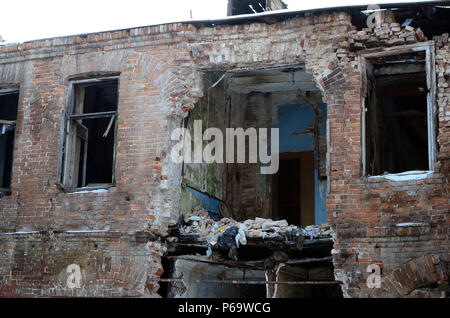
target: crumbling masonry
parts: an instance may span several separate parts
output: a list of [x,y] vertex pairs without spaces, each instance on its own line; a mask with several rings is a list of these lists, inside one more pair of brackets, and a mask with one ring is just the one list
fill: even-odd
[[[164,273],[162,258],[167,255],[172,238],[172,230],[179,221],[185,183],[225,203],[228,209],[221,214],[241,220],[258,217],[275,218],[270,212],[273,201],[267,191],[270,180],[261,183],[251,166],[216,167],[213,174],[228,175],[228,183],[212,180],[203,187],[185,181],[187,166],[171,161],[171,132],[207,103],[205,98],[220,99],[210,87],[224,74],[231,76],[243,72],[268,72],[300,70],[313,86],[302,91],[298,88],[296,104],[314,104],[310,111],[317,115],[317,125],[307,126],[309,132],[322,129],[325,133],[314,140],[316,181],[325,195],[326,212],[323,216],[332,228],[334,279],[340,282],[343,297],[448,297],[450,178],[450,41],[448,33],[429,34],[410,25],[401,26],[391,11],[383,11],[380,23],[372,28],[356,25],[352,13],[365,8],[342,8],[236,17],[224,20],[177,23],[50,39],[0,46],[0,96],[18,91],[17,114],[10,185],[1,189],[0,200],[0,297],[94,296],[99,297],[158,297],[158,278]],[[364,140],[364,107],[368,107],[364,59],[369,60],[393,54],[415,54],[421,50],[426,52],[430,104],[429,123],[433,129],[429,134],[429,155],[433,162],[421,174],[397,175],[381,173],[372,177],[362,162],[370,162]],[[71,107],[74,85],[98,79],[118,79],[117,116],[108,115],[103,133],[112,116],[110,134],[115,134],[114,180],[107,188],[68,188],[61,176],[62,149],[61,126],[66,123],[63,111]],[[267,98],[236,90],[232,94],[247,94],[246,111],[230,120],[236,125],[272,125],[270,107],[262,107]],[[369,289],[367,267],[373,263],[381,267],[381,287]],[[74,285],[67,283],[69,275],[78,275]],[[72,264],[79,266],[80,274],[67,267]],[[262,193],[260,201],[254,201],[253,193]],[[285,102],[272,93],[272,101]],[[242,188],[232,181],[238,175]]]

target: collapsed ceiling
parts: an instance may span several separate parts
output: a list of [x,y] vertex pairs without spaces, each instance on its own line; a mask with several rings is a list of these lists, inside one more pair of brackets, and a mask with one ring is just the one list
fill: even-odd
[[270,70],[243,71],[232,74],[234,75],[229,78],[229,88],[236,93],[247,94],[253,92],[267,93],[296,91],[309,92],[319,91],[314,82],[312,75],[306,73],[304,69],[287,70],[285,69],[274,69]]

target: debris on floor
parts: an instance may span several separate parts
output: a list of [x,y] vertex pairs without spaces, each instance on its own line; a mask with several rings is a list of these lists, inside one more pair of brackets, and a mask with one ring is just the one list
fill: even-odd
[[313,239],[319,237],[328,237],[332,234],[329,224],[311,225],[304,228],[295,225],[291,225],[285,220],[280,220],[276,221],[258,217],[240,222],[230,218],[223,218],[217,221],[210,218],[210,214],[204,209],[200,207],[192,208],[191,214],[185,217],[185,224],[180,230],[180,234],[185,235],[195,235],[206,239],[208,245],[207,256],[212,255],[212,248],[217,247],[220,251],[228,253],[229,258],[237,261],[237,249],[241,245],[247,245],[247,238],[276,239],[280,239],[288,241],[296,241],[297,237],[301,236],[307,239]]

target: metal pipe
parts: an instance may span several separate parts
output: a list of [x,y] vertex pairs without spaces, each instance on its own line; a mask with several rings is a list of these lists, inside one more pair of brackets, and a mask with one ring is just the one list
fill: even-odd
[[77,114],[69,115],[70,119],[76,119],[74,120],[83,119],[89,119],[102,118],[116,116],[118,112],[114,111],[109,111],[111,112],[101,112],[93,113],[81,114]]
[[201,283],[209,283],[232,284],[272,284],[277,285],[275,284],[298,285],[328,285],[343,284],[339,281],[280,281],[282,282],[274,281],[268,281],[234,280],[197,280],[179,279],[151,278],[150,281],[169,282],[178,282]]

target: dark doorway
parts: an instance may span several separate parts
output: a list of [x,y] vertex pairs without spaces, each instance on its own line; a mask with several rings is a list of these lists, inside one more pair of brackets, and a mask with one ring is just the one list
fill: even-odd
[[278,185],[278,210],[281,216],[288,221],[289,224],[301,224],[300,215],[301,215],[300,202],[300,179],[301,181],[300,158],[295,159],[290,159],[280,160],[279,172],[277,177]]
[[303,227],[310,225],[315,224],[314,205],[314,156],[313,152],[301,152],[299,153],[286,153],[280,155],[280,163],[278,172],[275,177],[274,184],[273,208],[274,213],[273,217],[277,219],[283,219],[287,220],[289,224],[299,225]]

